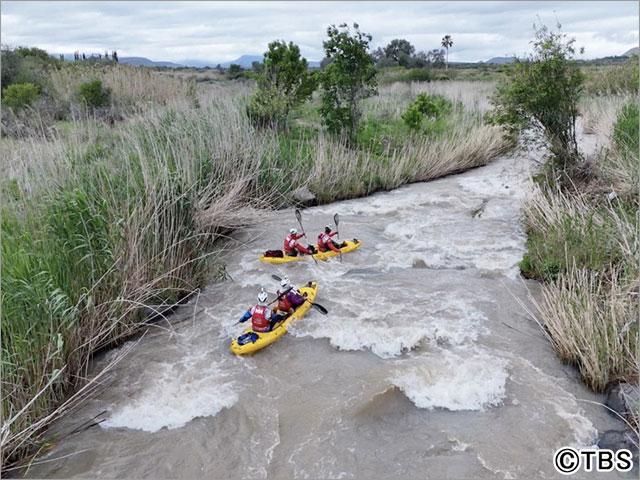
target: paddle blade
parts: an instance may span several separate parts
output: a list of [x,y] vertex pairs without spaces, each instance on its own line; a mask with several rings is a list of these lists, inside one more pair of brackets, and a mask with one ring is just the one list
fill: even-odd
[[270,276],[275,280],[279,282],[283,279],[277,275],[273,274]]
[[324,315],[325,315],[329,312],[328,311],[326,308],[319,304],[310,302],[312,306],[322,313]]
[[334,223],[336,226],[337,229],[339,222],[339,217],[338,213],[335,213],[333,219],[334,217]]
[[296,209],[295,211],[295,215],[299,223],[300,221],[301,223],[301,213],[299,209]]

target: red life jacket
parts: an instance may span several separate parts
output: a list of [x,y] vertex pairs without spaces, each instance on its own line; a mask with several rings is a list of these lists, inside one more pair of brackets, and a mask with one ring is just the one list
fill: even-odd
[[284,246],[283,251],[284,249],[285,253],[289,253],[293,252],[297,243],[297,239],[301,237],[294,234],[288,234],[285,239],[284,242]]
[[324,251],[325,249],[324,236],[325,234],[324,233],[320,233],[318,236],[317,241],[318,248],[320,251]]
[[256,305],[252,310],[252,329],[257,332],[268,332],[270,329],[270,323],[266,315],[268,308],[267,306]]
[[[287,294],[280,296],[278,303],[278,310],[282,312],[286,312],[288,313],[293,307],[291,303],[288,298],[288,294]],[[279,296],[281,293],[279,290],[277,293]]]
[[335,231],[329,234],[322,232],[318,236],[318,244],[319,250],[324,252],[328,249],[333,250],[337,250],[333,245],[332,240],[332,236],[335,235]]

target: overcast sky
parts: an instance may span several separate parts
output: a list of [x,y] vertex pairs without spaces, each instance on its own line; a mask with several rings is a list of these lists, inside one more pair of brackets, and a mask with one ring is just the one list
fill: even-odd
[[373,35],[373,47],[381,46],[395,38],[406,38],[420,50],[437,49],[444,33],[452,35],[454,43],[449,55],[451,61],[477,61],[507,54],[521,55],[528,51],[534,22],[561,23],[564,31],[577,38],[577,45],[585,47],[584,59],[620,54],[639,44],[638,25],[639,7],[637,1],[491,2],[172,2],[56,2],[1,1],[1,40],[3,45],[25,45],[43,48],[52,53],[70,53],[76,50],[95,53],[116,49],[121,56],[142,56],[155,60],[179,61],[185,59],[229,61],[243,54],[262,54],[269,42],[275,39],[291,40],[300,45],[303,55],[312,60],[322,59],[322,43],[328,24],[357,21],[363,30]]

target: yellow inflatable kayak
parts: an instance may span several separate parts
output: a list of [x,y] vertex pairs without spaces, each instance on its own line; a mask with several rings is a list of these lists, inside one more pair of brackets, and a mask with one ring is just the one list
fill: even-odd
[[[284,256],[272,256],[260,255],[259,260],[265,263],[276,264],[280,264],[306,260],[311,256],[307,255],[290,256],[282,254]],[[340,249],[343,254],[351,252],[361,247],[362,241],[356,239],[344,241],[345,246]],[[325,252],[319,252],[313,255],[317,260],[327,260],[328,258],[338,256],[340,253],[329,250]]]
[[[317,293],[317,282],[310,282],[306,285],[298,289],[301,294],[306,295],[307,301],[301,305],[288,317],[269,332],[254,332],[251,327],[247,328],[241,336],[233,340],[230,347],[231,351],[237,355],[242,355],[251,354],[268,346],[276,341],[286,333],[289,325],[293,322],[303,317],[311,307],[311,302],[313,302]],[[238,343],[238,339],[243,337],[253,339],[243,344]]]

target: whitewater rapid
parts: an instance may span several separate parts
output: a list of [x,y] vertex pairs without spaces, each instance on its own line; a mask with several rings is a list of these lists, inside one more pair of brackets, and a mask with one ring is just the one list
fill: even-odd
[[[111,370],[98,393],[74,414],[57,423],[52,432],[62,432],[103,411],[104,423],[66,438],[28,472],[35,477],[148,478],[373,478],[468,479],[561,478],[553,469],[552,454],[561,445],[593,446],[599,431],[621,426],[596,403],[602,399],[582,386],[573,367],[561,364],[528,310],[539,285],[520,278],[517,264],[526,249],[520,209],[530,187],[531,151],[505,157],[487,166],[431,182],[411,185],[386,193],[304,210],[304,227],[313,236],[339,212],[341,238],[361,238],[363,245],[359,251],[316,265],[311,260],[277,267],[258,263],[258,255],[266,248],[279,248],[285,232],[297,225],[292,210],[275,212],[254,228],[237,233],[223,260],[230,279],[210,286],[142,337],[95,361],[97,370],[120,352],[132,347],[130,353]],[[318,301],[330,311],[327,317],[312,309],[283,339],[252,357],[237,358],[228,351],[229,340],[242,331],[235,323],[263,286],[272,293],[278,286],[270,276],[287,274],[296,285],[313,279],[319,281]],[[576,478],[597,478],[593,473]]]

